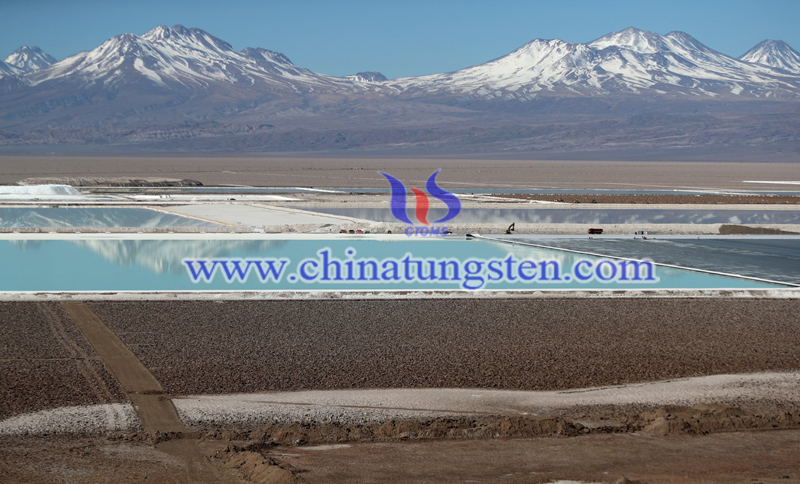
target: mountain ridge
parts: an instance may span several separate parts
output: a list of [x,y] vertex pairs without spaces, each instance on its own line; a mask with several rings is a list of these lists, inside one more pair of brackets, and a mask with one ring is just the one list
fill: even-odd
[[740,61],[711,49],[684,32],[674,31],[664,36],[630,27],[621,31],[608,34],[588,43],[569,43],[559,39],[535,39],[507,55],[479,65],[447,73],[405,78],[394,81],[394,85],[404,89],[421,92],[529,100],[533,97],[553,93],[565,96],[600,96],[629,93],[671,95],[736,96],[800,98],[800,77],[769,66]]
[[[10,74],[0,78],[0,146],[53,146],[66,145],[148,147],[169,150],[291,151],[296,150],[461,150],[465,145],[477,150],[543,151],[661,147],[681,149],[732,142],[764,147],[777,142],[795,146],[798,138],[796,118],[800,116],[800,75],[763,62],[775,62],[776,56],[749,57],[761,63],[734,58],[711,49],[687,33],[676,31],[663,35],[632,28],[610,33],[587,43],[571,43],[556,39],[535,39],[508,54],[482,64],[447,73],[391,79],[370,70],[342,77],[321,74],[293,64],[286,55],[254,46],[236,51],[230,44],[200,29],[178,26],[158,26],[141,35],[123,34],[111,38],[96,47],[26,73],[8,63]],[[571,136],[555,132],[551,126],[564,126]],[[780,46],[784,61],[791,47]]]
[[768,39],[761,42],[749,50],[738,58],[741,60],[777,68],[796,74],[800,75],[800,54],[785,42],[778,40],[770,40]]
[[22,46],[17,49],[5,59],[5,63],[12,65],[18,68],[21,73],[28,72],[46,67],[56,62],[56,59],[36,46]]

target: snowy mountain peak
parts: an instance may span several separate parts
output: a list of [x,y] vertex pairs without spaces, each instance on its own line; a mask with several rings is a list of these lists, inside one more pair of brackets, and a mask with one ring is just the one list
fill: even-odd
[[142,39],[134,34],[126,33],[114,37],[103,43],[99,48],[101,52],[112,53],[127,54],[133,52],[137,52],[141,49]]
[[259,63],[263,61],[289,66],[294,66],[290,59],[283,54],[265,49],[261,48],[255,48],[247,47],[241,51],[241,55],[249,59],[254,60]]
[[622,47],[640,53],[650,54],[662,51],[669,48],[663,37],[658,34],[633,27],[629,27],[621,31],[608,34],[593,41],[588,44],[591,47],[598,50],[602,50],[611,47]]
[[785,42],[778,40],[764,40],[751,49],[738,59],[747,62],[765,65],[791,72],[796,74],[800,74],[800,54]]
[[163,45],[168,44],[202,50],[221,51],[223,52],[234,51],[230,44],[198,28],[188,28],[179,24],[170,28],[164,25],[156,27],[142,35],[141,38],[150,42]]
[[38,46],[22,46],[15,51],[5,59],[5,62],[18,68],[24,72],[40,69],[48,66],[58,61],[52,56],[43,51]]
[[166,25],[160,25],[141,35],[141,37],[151,41],[158,40],[163,40],[171,38],[175,36],[179,36],[188,34],[188,29],[181,25],[175,25],[173,28]]
[[724,96],[785,97],[795,99],[800,98],[800,79],[771,67],[743,62],[709,48],[688,34],[676,31],[663,35],[631,27],[618,32],[611,33],[585,44],[573,44],[558,40],[536,39],[505,56],[483,64],[448,73],[396,80],[392,85],[425,96],[444,94],[490,99],[532,99],[543,95],[556,96],[605,96],[617,94],[719,97]]
[[539,39],[537,38],[519,48],[510,55],[518,55],[523,54],[530,55],[534,57],[537,57],[545,53],[560,49],[568,48],[571,44],[559,39]]
[[378,72],[368,71],[363,72],[359,72],[354,75],[346,76],[344,78],[357,82],[365,83],[374,82],[384,82],[388,80],[382,73]]
[[17,75],[22,74],[22,70],[15,66],[7,63],[3,61],[0,61],[0,78],[7,76],[13,76]]
[[296,66],[283,54],[264,49],[250,48],[237,52],[226,42],[200,29],[177,25],[170,27],[161,25],[139,36],[128,33],[113,37],[91,51],[79,53],[45,68],[29,73],[24,80],[32,86],[60,79],[81,87],[101,85],[116,92],[124,86],[137,86],[133,91],[184,93],[186,95],[233,90],[231,96],[251,96],[262,87],[294,93],[327,90],[352,89],[352,83],[342,79],[318,74]]
[[[0,63],[0,76],[7,76],[3,84],[37,86],[54,82],[59,88],[73,90],[91,87],[110,100],[129,95],[133,98],[141,93],[164,95],[181,95],[180,99],[192,99],[206,95],[239,99],[262,99],[261,93],[292,96],[326,93],[345,95],[361,92],[429,97],[441,95],[483,99],[530,100],[543,96],[563,96],[657,95],[713,97],[742,96],[764,98],[800,98],[800,55],[783,42],[765,41],[738,60],[713,50],[684,32],[673,32],[663,35],[631,27],[599,38],[589,43],[571,43],[558,39],[535,39],[507,55],[482,64],[447,73],[405,78],[388,81],[381,73],[363,72],[342,78],[324,75],[296,66],[283,54],[260,48],[246,48],[237,52],[226,42],[200,29],[176,25],[172,27],[161,25],[141,35],[125,34],[111,38],[93,50],[79,53],[49,66],[27,72],[12,64]],[[17,56],[34,55],[34,47]]]

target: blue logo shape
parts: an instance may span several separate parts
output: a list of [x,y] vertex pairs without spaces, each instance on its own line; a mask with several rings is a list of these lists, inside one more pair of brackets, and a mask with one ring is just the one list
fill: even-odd
[[461,209],[461,205],[460,201],[456,195],[441,188],[436,183],[436,177],[441,170],[436,170],[428,179],[426,185],[427,190],[430,195],[440,200],[448,206],[448,212],[446,216],[434,222],[435,223],[441,223],[452,219],[460,213]]
[[[461,203],[456,195],[443,189],[436,184],[436,177],[442,170],[437,170],[427,179],[426,186],[428,194],[441,201],[448,207],[448,214],[432,223],[441,223],[453,219],[461,212]],[[391,198],[390,207],[392,215],[399,221],[413,225],[407,213],[407,189],[401,181],[386,173],[378,172],[389,181],[391,188]],[[410,188],[416,199],[416,218],[422,225],[430,225],[426,218],[429,206],[429,198],[424,192],[415,188]]]
[[412,224],[411,220],[408,217],[406,209],[406,194],[407,190],[401,181],[388,174],[379,171],[389,182],[391,187],[391,198],[390,207],[393,216],[397,219],[408,224]]

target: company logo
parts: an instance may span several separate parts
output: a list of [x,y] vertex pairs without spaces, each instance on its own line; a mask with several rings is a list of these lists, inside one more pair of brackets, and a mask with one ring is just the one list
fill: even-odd
[[[431,236],[446,235],[449,231],[446,226],[436,225],[451,220],[461,212],[461,203],[457,196],[439,187],[436,183],[436,177],[441,170],[437,170],[428,179],[426,183],[427,194],[421,190],[411,187],[407,189],[401,181],[386,173],[378,172],[389,181],[391,188],[391,212],[396,219],[410,225],[404,232],[409,236]],[[447,214],[443,217],[432,222],[427,220],[430,203],[428,195],[442,201],[448,208]],[[415,198],[415,217],[422,226],[415,226],[407,212],[407,193],[410,188]]]

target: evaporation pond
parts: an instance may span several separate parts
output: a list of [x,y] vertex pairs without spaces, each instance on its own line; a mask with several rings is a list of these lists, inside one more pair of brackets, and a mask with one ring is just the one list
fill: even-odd
[[[290,275],[297,273],[301,262],[307,258],[319,260],[319,251],[328,248],[332,257],[345,261],[347,248],[355,249],[353,260],[372,258],[380,262],[389,258],[402,259],[407,253],[416,258],[455,259],[455,260],[505,258],[512,254],[516,259],[556,260],[564,270],[570,270],[579,258],[599,260],[570,252],[451,237],[436,239],[410,239],[403,236],[385,237],[288,238],[282,237],[262,238],[229,236],[211,239],[195,237],[156,238],[151,236],[131,237],[73,235],[62,237],[5,237],[0,240],[0,262],[7,276],[0,280],[0,291],[241,291],[266,290],[461,290],[460,282],[448,281],[434,283],[426,282],[341,281],[328,283],[316,282],[290,282]],[[657,283],[643,281],[611,284],[599,282],[487,282],[484,288],[493,290],[590,289],[659,289],[672,288],[763,289],[784,287],[776,284],[660,266],[656,268]],[[228,283],[220,273],[209,282],[193,282],[184,259],[289,259],[281,279],[261,281],[255,270],[245,280]]]
[[156,210],[142,208],[86,207],[0,207],[0,227],[15,228],[42,228],[145,227],[220,227],[222,225],[194,218],[181,216]]
[[[738,210],[649,209],[645,208],[629,209],[553,208],[521,208],[498,209],[464,208],[455,218],[445,223],[457,224],[462,223],[564,223],[587,224],[771,224],[800,224],[800,210]],[[351,217],[380,222],[397,222],[389,208],[315,208],[304,208],[308,211]],[[432,208],[428,213],[427,220],[433,222],[447,214],[447,209]],[[409,208],[409,218],[415,220],[413,202]]]

